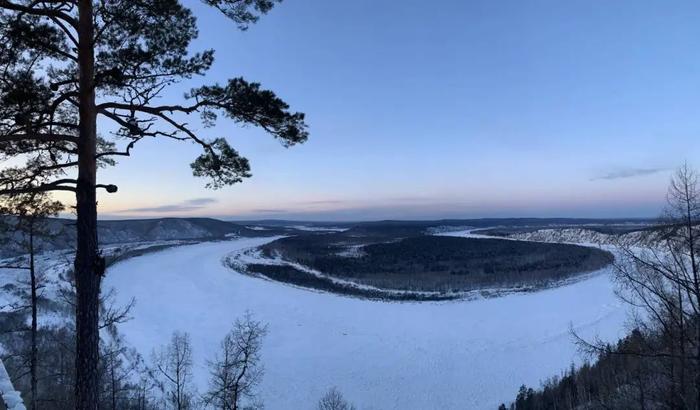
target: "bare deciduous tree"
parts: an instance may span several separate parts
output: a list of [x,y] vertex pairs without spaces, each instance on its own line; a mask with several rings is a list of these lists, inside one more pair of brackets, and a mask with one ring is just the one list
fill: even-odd
[[317,410],[356,410],[355,406],[349,402],[345,399],[340,391],[335,387],[333,387],[326,393],[324,395],[320,400],[317,407]]
[[31,311],[30,330],[30,338],[29,365],[31,409],[36,410],[38,406],[38,339],[38,304],[39,292],[42,286],[40,276],[37,271],[35,260],[37,250],[36,245],[36,238],[47,235],[44,222],[47,217],[56,215],[64,208],[60,202],[51,200],[45,193],[30,193],[1,198],[0,205],[0,215],[4,217],[4,223],[9,233],[14,231],[17,244],[27,254],[26,263],[18,266],[0,266],[0,268],[11,268],[28,270],[29,276],[28,307]]
[[122,339],[117,335],[113,335],[110,343],[102,348],[101,359],[101,367],[103,375],[103,403],[102,408],[107,408],[111,410],[117,410],[124,407],[127,395],[133,393],[134,388],[130,382],[141,370],[138,366],[139,362],[130,359],[129,355],[135,355],[124,343]]
[[159,386],[165,397],[165,401],[167,406],[176,410],[187,410],[193,407],[195,394],[192,385],[192,350],[189,333],[175,331],[172,336],[170,343],[159,351],[154,353],[153,358],[154,367],[157,371]]
[[253,319],[251,313],[247,312],[242,319],[236,320],[233,328],[225,337],[221,343],[219,355],[209,363],[211,376],[209,389],[204,396],[205,403],[218,409],[225,410],[253,409],[262,407],[256,400],[256,394],[255,389],[263,377],[263,367],[260,361],[260,352],[262,345],[262,341],[267,332],[267,326]]
[[696,408],[700,403],[700,268],[698,234],[700,230],[700,195],[698,176],[687,164],[676,170],[669,186],[666,209],[658,225],[641,233],[633,241],[628,238],[617,243],[618,254],[615,264],[615,277],[620,298],[637,309],[634,326],[644,337],[637,338],[641,343],[629,344],[623,350],[613,350],[611,346],[599,341],[591,342],[579,340],[583,347],[599,353],[629,355],[648,359],[647,365],[643,367],[646,374],[639,374],[636,405],[641,406],[651,401],[673,408]]

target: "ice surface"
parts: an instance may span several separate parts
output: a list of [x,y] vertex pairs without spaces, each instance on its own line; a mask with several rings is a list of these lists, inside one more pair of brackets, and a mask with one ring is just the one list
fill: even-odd
[[605,340],[615,340],[625,335],[626,308],[616,299],[609,276],[604,273],[573,284],[539,292],[470,301],[404,303],[371,301],[302,289],[236,273],[223,265],[222,259],[233,250],[264,244],[270,238],[244,238],[230,241],[183,246],[129,259],[110,268],[104,285],[117,288],[119,301],[126,303],[132,296],[136,298],[132,321],[119,326],[127,340],[147,357],[153,348],[168,342],[172,330],[184,330],[191,333],[194,351],[196,382],[202,392],[207,384],[206,360],[210,358],[234,320],[248,310],[270,326],[262,354],[266,369],[260,395],[269,410],[312,409],[321,395],[332,386],[336,386],[361,409],[495,409],[499,403],[512,401],[521,383],[533,386],[582,360],[570,334],[571,326],[585,337],[599,336]]

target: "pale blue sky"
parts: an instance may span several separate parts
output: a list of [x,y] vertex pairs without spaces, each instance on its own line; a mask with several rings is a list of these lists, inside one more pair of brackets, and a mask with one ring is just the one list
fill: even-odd
[[238,128],[226,121],[202,134],[212,137],[227,135],[232,144],[251,161],[254,177],[237,186],[218,191],[205,190],[203,180],[193,178],[188,165],[198,152],[195,146],[167,141],[143,143],[115,169],[101,171],[100,182],[119,184],[119,194],[100,197],[102,214],[116,217],[193,215],[247,218],[350,219],[521,216],[583,216],[590,217],[653,216],[661,209],[671,169],[685,161],[700,166],[700,2],[632,0],[531,1],[527,0],[495,1],[287,0],[243,34],[214,10],[194,1],[187,1],[199,18],[200,36],[194,48],[216,48],[217,61],[209,74],[170,91],[177,99],[190,85],[219,81],[241,75],[271,88],[298,110],[307,113],[311,136],[307,143],[287,150],[258,130]]

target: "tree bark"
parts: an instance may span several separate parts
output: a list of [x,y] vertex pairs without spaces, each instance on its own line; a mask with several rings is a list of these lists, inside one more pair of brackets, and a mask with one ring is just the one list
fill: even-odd
[[77,232],[77,248],[75,262],[76,308],[76,410],[97,410],[99,397],[99,374],[98,370],[99,340],[98,320],[100,284],[104,269],[103,259],[99,256],[97,230],[96,173],[96,111],[94,83],[94,29],[92,0],[78,0],[78,29],[79,109],[78,174],[76,190]]
[[38,357],[37,334],[37,284],[35,266],[34,231],[34,219],[32,218],[29,229],[29,253],[30,261],[29,262],[31,294],[31,340],[30,363],[30,379],[31,401],[31,410],[38,410],[37,389],[37,363]]

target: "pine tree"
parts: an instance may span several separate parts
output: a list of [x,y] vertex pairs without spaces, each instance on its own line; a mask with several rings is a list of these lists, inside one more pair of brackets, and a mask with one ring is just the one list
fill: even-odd
[[[115,157],[130,155],[138,142],[147,138],[170,139],[194,142],[202,147],[202,153],[191,165],[194,176],[209,178],[208,187],[219,188],[239,182],[250,175],[250,164],[222,137],[209,139],[187,123],[187,117],[197,114],[203,127],[213,126],[220,114],[242,125],[258,126],[288,146],[306,141],[307,131],[303,113],[290,112],[288,105],[273,93],[241,78],[233,78],[226,83],[193,88],[186,93],[184,102],[158,103],[157,97],[181,80],[205,74],[215,60],[212,49],[192,54],[187,49],[197,34],[196,20],[191,11],[176,0],[0,0],[0,159],[14,158],[14,165],[0,170],[0,194],[9,196],[30,193],[64,191],[75,194],[77,245],[75,261],[76,301],[76,408],[95,410],[98,405],[98,358],[99,354],[98,309],[101,280],[105,270],[105,262],[100,254],[97,233],[97,188],[116,193],[117,186],[97,183],[98,166],[113,165]],[[218,10],[244,30],[273,7],[279,0],[202,0]],[[97,137],[98,119],[116,124],[116,131]]]

